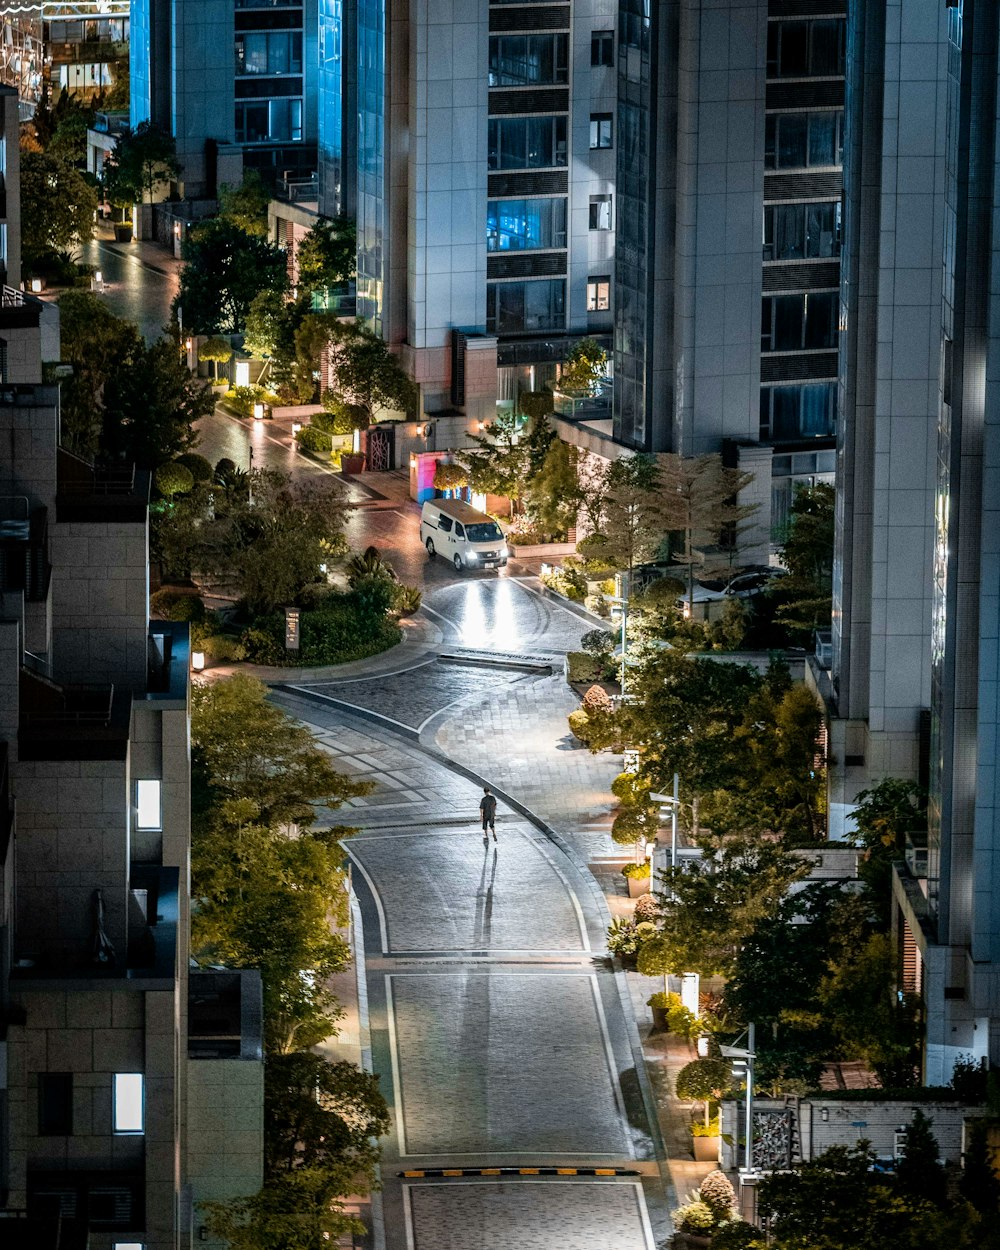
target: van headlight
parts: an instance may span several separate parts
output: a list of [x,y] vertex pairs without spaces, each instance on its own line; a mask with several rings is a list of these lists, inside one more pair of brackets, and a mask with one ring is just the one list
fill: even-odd
[[479,557],[478,553],[474,551],[468,551],[467,554],[467,559],[469,563],[473,563],[478,561]]
[[509,557],[510,553],[508,546],[505,544],[503,544],[500,549],[499,554],[501,558],[505,558]]

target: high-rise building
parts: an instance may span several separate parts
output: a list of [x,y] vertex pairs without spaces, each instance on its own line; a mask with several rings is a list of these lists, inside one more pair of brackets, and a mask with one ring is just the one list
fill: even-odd
[[638,0],[620,0],[616,51],[618,120],[613,423],[561,423],[561,432],[595,451],[611,451],[611,442],[640,451],[723,452],[729,463],[754,472],[757,481],[744,500],[758,504],[752,543],[766,556],[771,534],[781,532],[795,485],[832,480],[834,460],[846,2],[803,0],[671,0],[651,6]]
[[109,109],[128,106],[129,20],[129,0],[46,0],[33,4],[5,5],[0,11],[0,82],[18,89],[23,117],[30,118],[44,97],[54,104],[64,90],[78,102],[89,103],[99,98]]
[[316,169],[317,0],[277,4],[269,0],[131,0],[131,125],[151,120],[175,136],[183,193],[190,198],[213,197],[222,182],[239,183],[243,167],[257,169],[269,183],[311,181]]
[[919,833],[894,879],[894,907],[903,986],[923,993],[926,1022],[925,1078],[945,1084],[958,1054],[1000,1059],[1000,917],[996,868],[1000,829],[995,793],[997,711],[996,674],[1000,653],[997,466],[1000,461],[1000,288],[995,175],[1000,161],[996,115],[999,63],[997,6],[982,0],[963,0],[941,7],[905,0],[890,5],[856,0],[851,10],[844,300],[846,332],[842,357],[843,421],[838,452],[838,526],[832,683],[832,813],[843,822],[859,789],[886,776],[924,782],[930,794],[927,840]]
[[[191,1245],[198,1201],[253,1194],[262,1174],[262,1079],[259,976],[253,973],[189,972],[190,743],[188,626],[149,620],[148,511],[150,476],[129,466],[103,471],[58,447],[58,387],[43,382],[42,358],[51,359],[50,306],[6,286],[0,307],[0,992],[0,1242],[50,1249],[62,1245],[60,1227],[80,1229],[79,1245],[175,1250]],[[17,195],[16,160],[8,159],[5,178],[8,274],[12,276]],[[17,151],[16,94],[3,94],[4,141]]]
[[460,409],[490,418],[497,403],[512,405],[518,392],[552,379],[575,339],[589,334],[607,338],[611,329],[615,202],[615,0],[522,4],[476,0],[458,7],[446,0],[322,0],[320,7],[321,100],[320,125],[321,211],[356,208],[358,235],[357,309],[395,346],[421,389],[423,409],[429,413]]

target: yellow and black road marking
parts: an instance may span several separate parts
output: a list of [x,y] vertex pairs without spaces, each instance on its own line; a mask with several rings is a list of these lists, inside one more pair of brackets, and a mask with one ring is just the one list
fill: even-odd
[[501,1167],[418,1169],[397,1172],[398,1177],[410,1179],[423,1179],[449,1177],[516,1176],[639,1176],[639,1171],[632,1169],[543,1166],[541,1167]]

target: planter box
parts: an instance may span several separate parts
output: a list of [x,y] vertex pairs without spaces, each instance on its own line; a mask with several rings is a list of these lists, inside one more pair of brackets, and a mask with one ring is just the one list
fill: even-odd
[[341,455],[341,470],[342,474],[355,474],[363,471],[365,464],[365,457],[363,453],[355,453]]
[[667,1027],[667,1009],[663,1007],[657,1007],[655,1006],[651,1008],[653,1021],[653,1028],[658,1031],[666,1031]]
[[720,1154],[721,1142],[721,1136],[694,1136],[692,1140],[692,1148],[695,1160],[699,1162],[718,1162]]
[[626,878],[630,898],[634,899],[650,892],[651,886],[651,876],[640,878],[630,876]]
[[115,242],[120,242],[127,243],[132,241],[133,233],[133,229],[131,224],[126,223],[124,224],[115,224],[114,229]]

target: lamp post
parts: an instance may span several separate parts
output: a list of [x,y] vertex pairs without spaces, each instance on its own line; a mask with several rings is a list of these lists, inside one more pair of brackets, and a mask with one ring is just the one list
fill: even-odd
[[627,622],[629,587],[629,575],[626,571],[615,575],[615,595],[610,598],[613,616],[616,608],[620,615],[621,627],[621,641],[620,686],[622,703],[626,697],[626,678]]
[[733,1077],[743,1077],[746,1082],[745,1119],[744,1125],[745,1147],[743,1174],[748,1177],[754,1173],[752,1135],[753,1131],[754,1062],[755,1058],[755,1023],[749,1023],[747,1029],[747,1047],[729,1046],[720,1046],[721,1056],[734,1060],[733,1069]]
[[678,812],[681,805],[679,798],[679,775],[675,772],[673,778],[673,792],[670,796],[657,793],[650,793],[650,800],[670,809],[671,823],[671,872],[675,871],[677,862]]

